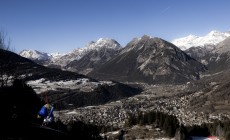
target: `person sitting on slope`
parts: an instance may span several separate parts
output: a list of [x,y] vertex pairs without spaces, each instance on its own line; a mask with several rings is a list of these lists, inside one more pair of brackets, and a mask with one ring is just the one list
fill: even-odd
[[38,118],[42,118],[43,120],[43,121],[42,125],[46,125],[45,126],[51,123],[52,121],[53,123],[54,117],[53,113],[54,109],[54,106],[48,103],[47,103],[43,106],[42,107],[38,113]]

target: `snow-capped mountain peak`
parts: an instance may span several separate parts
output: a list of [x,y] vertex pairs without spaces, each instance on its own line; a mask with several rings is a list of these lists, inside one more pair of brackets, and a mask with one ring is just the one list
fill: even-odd
[[199,38],[199,37],[191,34],[186,38],[193,39]]
[[86,45],[85,49],[88,50],[96,49],[97,50],[103,47],[114,49],[119,49],[121,48],[120,44],[116,41],[112,39],[104,38],[100,38],[95,42],[96,41],[92,41]]
[[214,30],[208,33],[209,36],[213,36],[221,34],[222,33],[216,30]]
[[79,60],[80,59],[85,55],[91,51],[98,51],[102,48],[104,48],[112,50],[117,50],[121,49],[121,45],[116,41],[112,39],[105,38],[101,38],[96,41],[92,41],[88,43],[85,47],[81,48],[77,48],[70,52],[66,54],[54,53],[49,54],[41,52],[34,50],[24,50],[18,54],[29,59],[34,60],[39,63],[46,66],[52,65],[50,66],[57,66],[63,68],[68,65],[71,61]]
[[45,60],[49,59],[49,54],[42,52],[41,52],[34,50],[24,50],[22,51],[18,54],[26,58],[28,58],[34,60]]
[[183,50],[189,49],[191,47],[196,47],[201,46],[199,47],[209,46],[207,45],[211,46],[215,45],[219,43],[225,39],[230,36],[230,32],[221,32],[214,30],[208,33],[208,34],[204,36],[200,36],[190,35],[186,37],[184,37],[177,39],[171,41],[173,44],[177,46]]
[[54,53],[48,54],[49,56],[55,59],[59,58],[65,55],[65,54],[60,53],[58,52],[59,53]]

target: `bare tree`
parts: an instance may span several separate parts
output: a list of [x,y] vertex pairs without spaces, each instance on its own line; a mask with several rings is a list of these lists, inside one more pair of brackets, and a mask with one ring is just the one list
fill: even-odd
[[13,79],[15,71],[15,65],[9,54],[9,53],[6,52],[11,50],[10,45],[10,39],[7,39],[7,34],[5,32],[1,31],[0,32],[0,52],[1,50],[0,57],[0,87],[3,87],[8,85],[9,80]]
[[4,31],[0,31],[0,49],[9,50],[10,50],[10,39],[7,40],[7,35]]

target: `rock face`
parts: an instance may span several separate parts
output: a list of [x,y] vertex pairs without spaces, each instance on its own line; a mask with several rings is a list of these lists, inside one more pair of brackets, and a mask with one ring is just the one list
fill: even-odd
[[218,44],[217,45],[211,52],[212,56],[210,59],[210,61],[208,65],[207,65],[208,67],[211,71],[211,73],[218,72],[225,70],[230,68],[230,37],[226,39]]
[[90,42],[86,47],[87,53],[84,54],[80,59],[70,62],[66,67],[66,69],[73,71],[75,71],[82,74],[86,74],[92,71],[92,70],[100,65],[101,65],[108,61],[114,56],[118,53],[121,48],[120,44],[114,40],[110,39],[100,39],[96,42]]
[[230,62],[230,58],[229,60],[230,54],[230,36],[223,41],[219,43],[211,49],[208,48],[210,47],[192,47],[186,50],[185,52],[189,55],[202,63],[206,65],[209,70],[209,73],[214,73],[222,71],[230,68],[229,66]]
[[208,64],[210,60],[210,58],[214,55],[211,53],[211,49],[209,49],[206,47],[192,47],[184,51],[187,53],[187,54],[193,58],[194,58],[198,61],[205,65],[209,65]]
[[125,82],[143,82],[152,84],[159,83],[182,83],[188,81],[192,79],[199,79],[199,73],[205,70],[205,67],[200,63],[194,59],[189,56],[174,45],[170,43],[159,38],[152,38],[146,35],[138,39],[134,39],[129,43],[128,43],[126,47],[121,50],[121,52],[106,63],[97,68],[93,71],[89,73],[89,77],[90,76],[101,79],[108,80],[110,79]]
[[215,49],[214,48],[213,53],[224,54],[222,53],[230,52],[230,37],[227,38],[223,41],[218,44],[217,45]]

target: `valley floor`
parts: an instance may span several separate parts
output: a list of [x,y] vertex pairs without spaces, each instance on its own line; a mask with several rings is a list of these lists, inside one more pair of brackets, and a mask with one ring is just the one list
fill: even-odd
[[[151,111],[161,112],[170,115],[175,116],[180,124],[187,126],[200,125],[204,123],[211,123],[217,120],[227,120],[230,118],[228,108],[229,104],[227,98],[223,100],[222,94],[222,90],[229,86],[221,81],[210,79],[212,80],[207,80],[210,76],[209,76],[204,83],[201,79],[201,81],[197,83],[190,83],[179,85],[151,85],[136,83],[127,83],[133,86],[137,85],[143,88],[143,92],[137,95],[119,100],[100,105],[94,106],[87,106],[75,108],[71,107],[72,109],[67,110],[55,111],[55,117],[61,119],[65,124],[71,120],[80,120],[87,123],[106,126],[108,132],[124,129],[127,121],[129,118],[130,114],[132,114],[136,117],[139,112],[147,113]],[[83,80],[71,81],[62,81],[55,84],[50,83],[48,84],[49,88],[53,88],[57,90],[57,87],[64,87],[77,89],[86,91],[95,89],[99,84],[104,84],[104,82],[94,83],[96,82],[89,82],[84,79]],[[43,85],[48,85],[43,81],[41,82],[28,83],[34,87],[42,93]],[[145,138],[152,135],[145,132],[138,139]],[[131,133],[135,133],[134,129],[130,129],[125,132]],[[153,134],[157,134],[154,130],[147,130],[150,131],[154,131]],[[127,139],[132,136],[127,135]],[[155,138],[159,137],[160,139],[160,135]],[[87,89],[83,87],[87,87]],[[217,97],[219,98],[212,98]]]
[[176,116],[180,123],[187,126],[196,124],[199,125],[203,123],[207,123],[211,122],[215,120],[222,120],[230,116],[224,113],[219,114],[214,112],[206,113],[202,111],[197,111],[194,109],[195,105],[192,107],[191,102],[195,98],[202,96],[205,92],[199,91],[192,94],[184,91],[187,89],[186,85],[169,85],[167,86],[148,86],[141,94],[131,97],[117,101],[108,103],[103,105],[95,106],[91,106],[76,108],[72,110],[65,110],[57,112],[63,120],[68,120],[68,118],[77,119],[83,120],[84,122],[112,126],[116,128],[123,128],[125,122],[128,118],[130,113],[134,114],[138,114],[138,112],[142,112],[157,111]]

